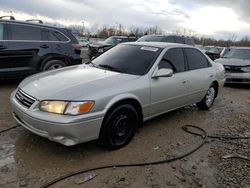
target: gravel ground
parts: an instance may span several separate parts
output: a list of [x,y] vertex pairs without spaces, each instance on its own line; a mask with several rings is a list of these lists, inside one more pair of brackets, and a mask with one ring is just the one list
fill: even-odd
[[[19,127],[10,131],[0,134],[0,186],[5,188],[26,187],[34,188],[39,187],[52,179],[69,172],[81,169],[85,169],[102,165],[107,165],[121,163],[147,162],[166,159],[180,154],[191,149],[201,142],[201,138],[185,133],[181,128],[182,125],[191,124],[197,125],[208,131],[209,134],[226,134],[233,135],[250,136],[250,87],[246,86],[234,87],[236,86],[227,86],[222,89],[212,108],[208,111],[200,111],[194,106],[189,106],[161,116],[144,123],[130,144],[123,148],[113,151],[108,151],[100,147],[95,141],[71,147],[65,147],[59,144],[52,142],[33,134],[21,127]],[[236,153],[250,158],[250,140],[219,140],[211,139],[202,148],[193,154],[183,159],[166,164],[152,166],[108,169],[81,174],[67,179],[58,183],[50,187],[70,187],[74,188],[85,187],[102,187],[106,188],[137,187],[159,188],[168,187],[202,187],[206,188],[227,187],[235,187],[250,188],[250,162],[246,160],[236,158],[230,159],[223,159],[222,157],[229,154]],[[11,116],[11,110],[8,99],[10,94],[16,87],[19,81],[0,81],[0,130],[17,125]],[[91,175],[95,177],[91,180],[84,183],[82,182]]]

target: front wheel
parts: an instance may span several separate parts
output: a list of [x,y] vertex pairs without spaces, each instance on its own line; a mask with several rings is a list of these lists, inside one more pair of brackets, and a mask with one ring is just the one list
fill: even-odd
[[203,110],[208,110],[213,104],[215,99],[216,93],[216,88],[214,84],[212,84],[207,91],[206,95],[205,96],[201,101],[197,103],[198,108],[202,109]]
[[54,70],[55,69],[61,68],[66,66],[66,65],[63,61],[59,60],[51,60],[47,62],[46,62],[42,68],[42,71]]
[[115,109],[110,113],[106,117],[102,126],[99,138],[99,140],[101,144],[110,149],[117,149],[122,147],[129,143],[130,141],[133,137],[137,129],[139,122],[139,120],[137,112],[133,106],[128,104],[124,104],[122,105],[121,105]]

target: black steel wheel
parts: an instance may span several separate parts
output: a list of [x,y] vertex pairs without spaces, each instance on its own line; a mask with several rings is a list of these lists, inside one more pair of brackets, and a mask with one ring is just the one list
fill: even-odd
[[103,145],[111,149],[117,149],[124,146],[130,142],[130,141],[133,137],[137,129],[139,124],[139,120],[138,115],[135,109],[132,105],[126,104],[122,104],[107,115],[102,126],[99,139]]

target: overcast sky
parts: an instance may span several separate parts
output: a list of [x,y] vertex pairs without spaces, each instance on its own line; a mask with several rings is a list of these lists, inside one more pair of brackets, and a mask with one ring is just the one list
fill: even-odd
[[13,11],[13,15],[19,20],[34,18],[39,18],[48,22],[56,22],[64,25],[79,24],[83,24],[88,28],[94,27],[97,24],[101,25],[105,24],[116,27],[120,24],[125,28],[133,26],[140,26],[147,27],[157,25],[167,33],[171,33],[177,30],[190,29],[194,31],[200,36],[211,36],[217,38],[227,39],[235,35],[238,40],[243,36],[250,36],[250,0],[240,0],[236,1],[232,0],[98,0],[13,0],[0,0],[0,15],[10,14],[10,11]]

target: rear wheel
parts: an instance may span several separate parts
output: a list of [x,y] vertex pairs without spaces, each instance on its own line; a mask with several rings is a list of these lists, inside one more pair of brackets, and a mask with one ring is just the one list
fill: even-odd
[[128,104],[123,104],[115,109],[110,113],[109,113],[105,119],[101,130],[99,139],[101,143],[102,144],[106,147],[110,149],[117,149],[124,146],[130,142],[130,141],[133,137],[137,129],[139,122],[138,114],[133,106]]
[[52,70],[64,67],[67,65],[62,61],[60,60],[51,60],[47,62],[46,62],[42,68],[42,71]]
[[205,96],[201,101],[197,103],[198,108],[202,109],[203,110],[208,110],[213,104],[215,99],[216,93],[216,88],[214,84],[212,84],[207,91],[206,95]]

